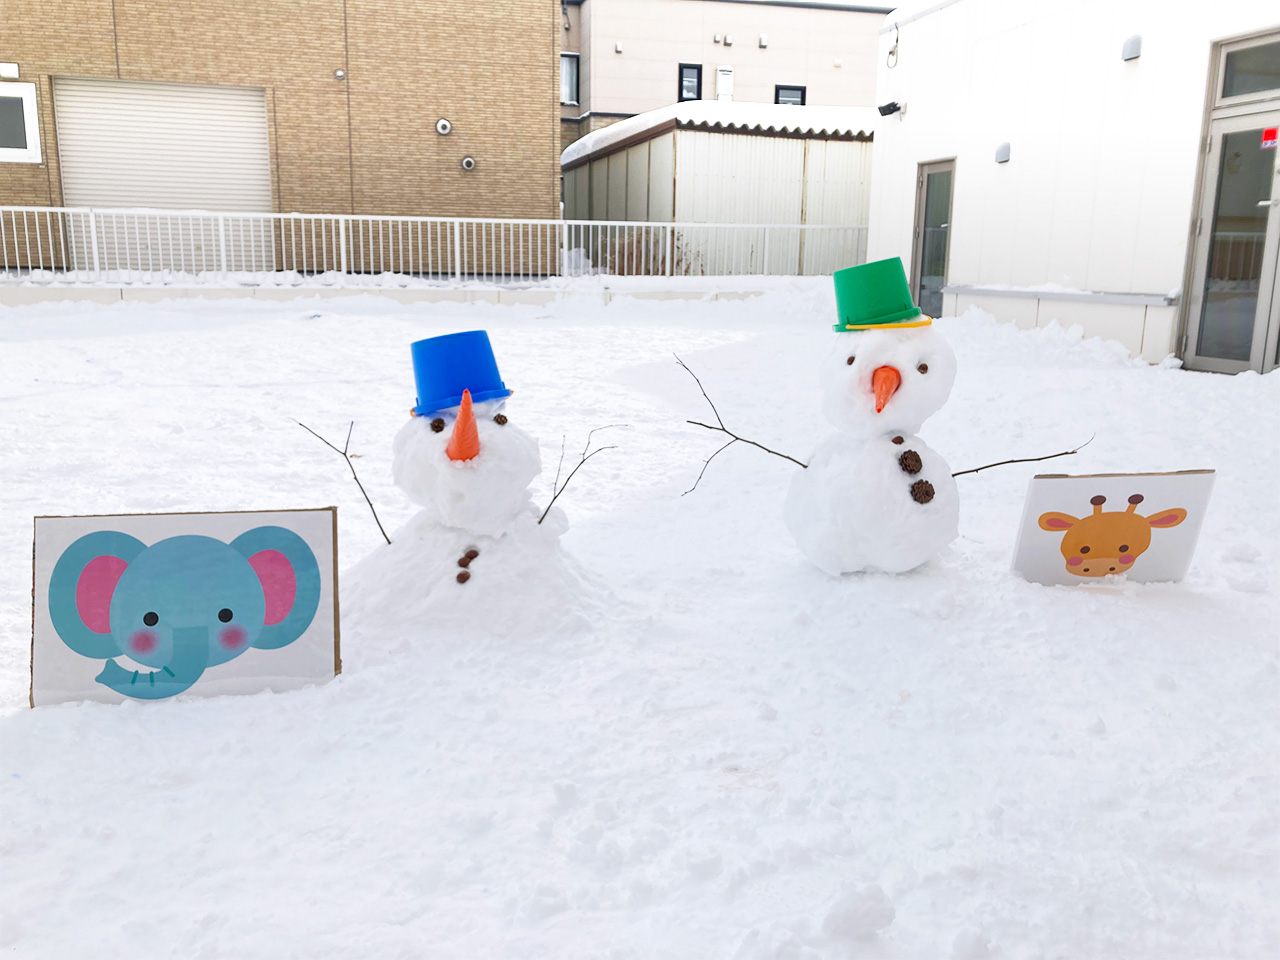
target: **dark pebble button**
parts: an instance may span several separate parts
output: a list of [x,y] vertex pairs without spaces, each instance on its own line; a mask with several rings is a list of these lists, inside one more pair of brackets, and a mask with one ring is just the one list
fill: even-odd
[[471,558],[467,556],[463,556],[457,560],[457,566],[464,568],[468,567],[471,561]]
[[470,579],[471,575],[468,571],[464,570],[457,574],[456,579],[458,583],[466,583]]
[[896,436],[892,438],[892,443],[896,445],[900,445],[904,442],[904,438],[901,436]]
[[465,551],[465,557],[473,560],[479,556],[479,551],[474,548],[470,548]]

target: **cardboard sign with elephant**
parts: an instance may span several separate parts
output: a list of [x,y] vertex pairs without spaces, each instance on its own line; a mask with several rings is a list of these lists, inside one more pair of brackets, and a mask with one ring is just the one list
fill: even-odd
[[340,669],[336,547],[336,507],[262,512],[192,513],[35,518],[31,706],[77,701],[162,700],[182,694],[209,696],[295,689],[332,678]]

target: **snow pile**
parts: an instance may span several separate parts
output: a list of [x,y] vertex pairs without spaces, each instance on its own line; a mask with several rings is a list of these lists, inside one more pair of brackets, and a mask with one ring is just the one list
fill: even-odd
[[[1278,595],[1280,376],[1213,376],[1131,362],[1120,347],[1056,327],[1025,332],[974,313],[936,323],[959,361],[952,395],[925,425],[929,441],[955,470],[1092,443],[1052,472],[1217,468],[1218,480],[1189,577],[1180,584],[1101,583],[1055,589],[1021,581],[1008,567],[1029,477],[1051,465],[1020,464],[959,478],[959,538],[907,575],[826,576],[792,546],[781,512],[796,466],[738,443],[716,458],[695,492],[683,497],[720,439],[684,421],[710,416],[697,387],[670,355],[687,361],[734,430],[801,458],[827,435],[818,370],[829,347],[830,281],[774,280],[753,300],[681,302],[570,296],[550,306],[400,305],[385,299],[39,305],[0,316],[0,804],[0,944],[15,957],[759,957],[1275,957],[1280,939],[1280,822]],[[282,695],[27,710],[32,515],[316,506],[339,505],[344,674],[329,684]],[[530,502],[545,507],[565,434],[571,462],[592,427],[628,423],[558,500],[573,525],[519,521],[496,542],[426,518],[393,482],[393,449],[411,390],[406,346],[422,336],[488,328],[506,380],[520,386],[507,415],[542,444]],[[386,547],[343,463],[288,418],[340,437],[354,418],[353,462],[396,543]],[[479,548],[466,584],[455,581],[467,548]]]

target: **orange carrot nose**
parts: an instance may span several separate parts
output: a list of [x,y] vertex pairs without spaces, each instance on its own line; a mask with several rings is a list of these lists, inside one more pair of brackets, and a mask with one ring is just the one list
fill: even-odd
[[458,415],[454,425],[449,443],[446,449],[447,456],[453,461],[465,461],[474,458],[480,451],[480,446],[476,422],[472,408],[472,402],[469,390],[464,390]]
[[876,412],[880,414],[890,398],[900,386],[901,380],[900,372],[894,367],[885,365],[877,368],[873,373],[872,381],[876,404]]

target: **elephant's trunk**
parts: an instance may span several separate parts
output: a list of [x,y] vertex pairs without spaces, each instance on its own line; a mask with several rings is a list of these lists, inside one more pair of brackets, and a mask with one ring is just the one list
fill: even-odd
[[126,670],[113,660],[108,661],[96,680],[122,695],[136,699],[162,699],[182,693],[193,685],[202,675],[208,664],[209,654],[209,635],[206,627],[179,627],[173,629],[173,655],[169,664],[157,671],[147,672]]

